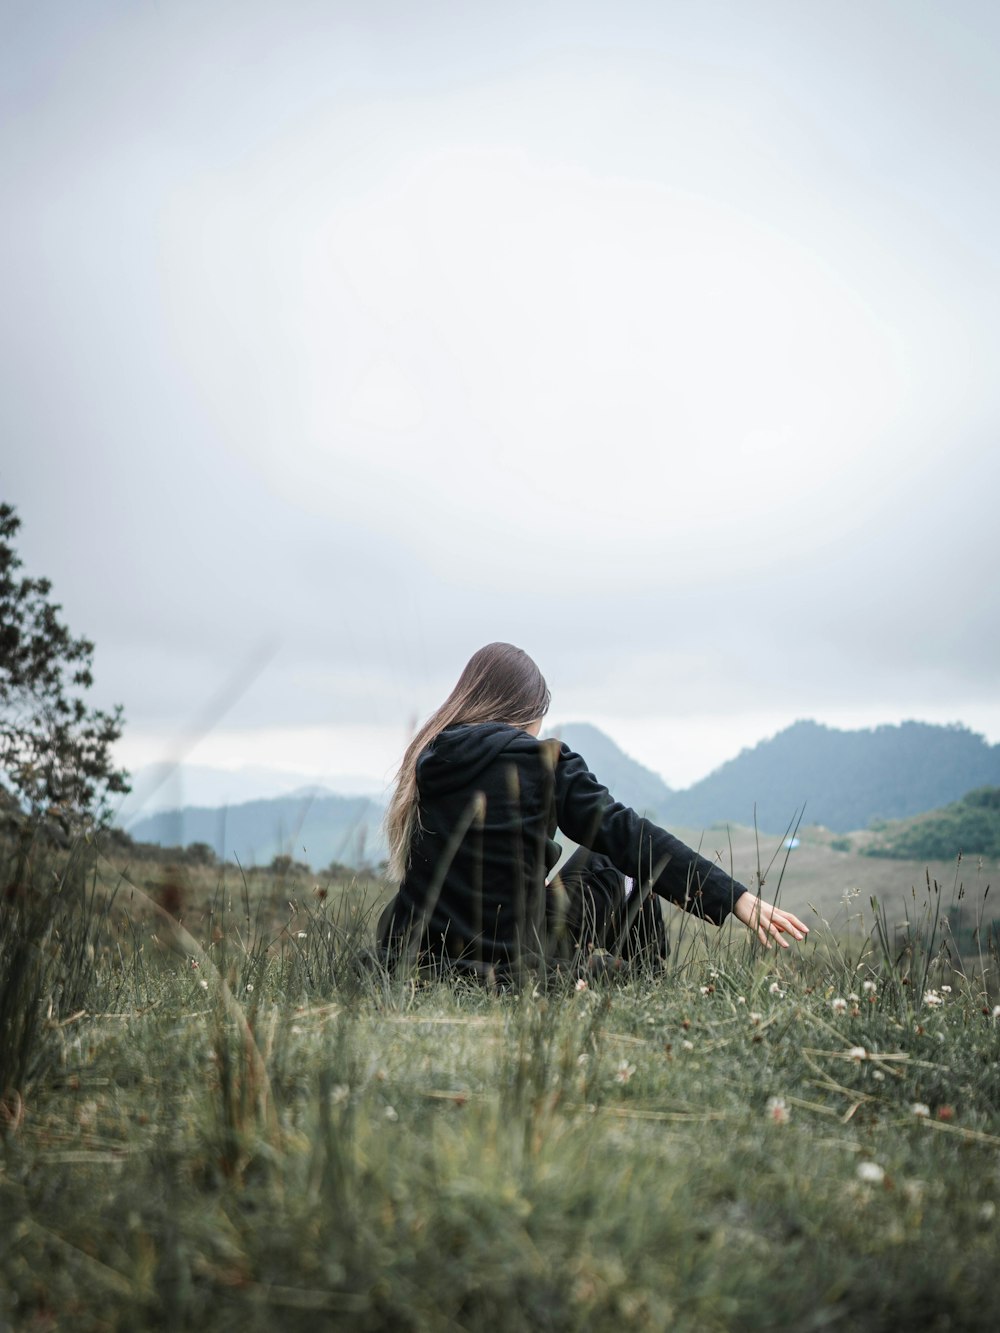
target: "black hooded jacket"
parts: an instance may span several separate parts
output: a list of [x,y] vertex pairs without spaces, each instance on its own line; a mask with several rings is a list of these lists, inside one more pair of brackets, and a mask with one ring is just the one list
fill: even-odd
[[557,828],[575,842],[607,856],[619,871],[690,911],[720,925],[745,887],[661,828],[614,800],[578,754],[554,739],[541,739],[505,723],[458,724],[443,730],[419,757],[416,769],[419,821],[412,838],[408,867],[387,925],[388,945],[411,929],[419,929],[424,945],[452,959],[471,958],[493,964],[516,956],[520,943],[539,938],[544,929],[547,876],[562,852],[554,838]]

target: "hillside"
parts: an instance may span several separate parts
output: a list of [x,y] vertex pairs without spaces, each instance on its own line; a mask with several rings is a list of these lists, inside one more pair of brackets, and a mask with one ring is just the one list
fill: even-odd
[[753,823],[755,804],[758,827],[771,833],[783,831],[798,810],[805,806],[805,821],[842,833],[866,827],[873,819],[902,819],[949,804],[979,785],[1000,785],[1000,745],[989,745],[983,737],[961,726],[940,726],[912,721],[865,730],[841,731],[810,721],[799,721],[772,738],[742,753],[687,790],[673,793],[664,813],[669,822],[702,828],[722,819],[744,824]]
[[356,867],[376,864],[386,856],[380,830],[382,806],[368,797],[349,797],[308,792],[269,800],[258,800],[223,808],[188,807],[178,810],[161,812],[136,822],[129,831],[134,840],[169,846],[184,846],[194,843],[208,844],[222,860],[237,857],[245,865],[267,865],[276,855],[289,854],[319,869],[333,862]]
[[863,849],[867,855],[901,859],[952,859],[961,854],[965,857],[1000,858],[1000,787],[983,787],[970,792],[959,801],[904,821],[894,821],[877,830],[871,843]]

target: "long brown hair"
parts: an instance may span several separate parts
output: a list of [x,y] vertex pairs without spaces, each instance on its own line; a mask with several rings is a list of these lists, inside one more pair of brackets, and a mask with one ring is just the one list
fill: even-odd
[[413,832],[419,818],[416,767],[420,754],[445,727],[460,723],[505,722],[515,726],[526,726],[546,713],[550,700],[550,692],[538,667],[524,651],[509,643],[490,643],[473,654],[449,696],[416,733],[407,748],[397,774],[395,788],[385,819],[385,830],[389,848],[389,874],[399,880],[405,874]]

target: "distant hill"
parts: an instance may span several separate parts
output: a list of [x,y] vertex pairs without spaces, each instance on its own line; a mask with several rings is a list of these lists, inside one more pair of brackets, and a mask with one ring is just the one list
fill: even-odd
[[962,799],[943,808],[924,813],[903,821],[894,821],[877,830],[873,841],[863,849],[867,855],[912,860],[952,860],[959,855],[977,857],[1000,858],[1000,787],[983,787],[967,793]]
[[178,847],[196,843],[208,844],[222,860],[237,857],[245,865],[268,865],[275,856],[288,854],[319,869],[334,862],[355,867],[378,864],[387,855],[380,828],[384,807],[367,796],[350,797],[310,792],[218,808],[190,807],[158,813],[131,824],[128,834],[137,841]]
[[805,805],[805,822],[844,832],[865,828],[874,819],[902,819],[954,802],[975,786],[1000,785],[1000,745],[991,745],[981,736],[959,725],[941,726],[911,721],[864,730],[842,731],[810,721],[799,721],[772,738],[744,752],[686,790],[673,793],[664,813],[668,821],[688,827],[702,827],[724,820],[750,825],[756,804],[758,828],[769,833],[783,832],[796,810]]
[[597,728],[587,723],[576,722],[554,727],[545,734],[556,736],[583,757],[594,774],[611,792],[618,801],[652,817],[665,817],[672,791],[661,777],[624,753],[612,740]]

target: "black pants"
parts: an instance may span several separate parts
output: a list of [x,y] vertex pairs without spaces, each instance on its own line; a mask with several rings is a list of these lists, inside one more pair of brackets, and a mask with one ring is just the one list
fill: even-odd
[[629,962],[642,959],[661,960],[670,952],[660,899],[635,882],[629,892],[626,878],[606,856],[580,846],[557,873],[548,887],[547,910],[548,940],[554,958],[581,957],[600,949]]

